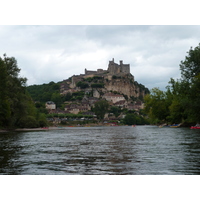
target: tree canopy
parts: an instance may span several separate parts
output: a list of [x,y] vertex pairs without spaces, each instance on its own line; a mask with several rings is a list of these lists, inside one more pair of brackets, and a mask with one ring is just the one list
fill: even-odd
[[37,115],[37,110],[34,103],[29,95],[26,90],[26,83],[27,79],[19,76],[20,70],[17,64],[17,60],[13,57],[7,57],[5,53],[3,58],[0,57],[0,127],[6,128],[23,127],[35,127],[39,126],[39,115]]
[[150,94],[145,97],[145,110],[148,114],[152,121],[156,122],[162,122],[179,123],[194,124],[200,122],[200,80],[200,43],[197,47],[193,48],[191,47],[184,60],[180,62],[181,78],[178,80],[174,80],[172,77],[167,88],[166,92],[161,91],[157,88],[153,89]]
[[108,111],[109,107],[109,103],[105,100],[101,100],[97,102],[96,102],[94,107],[94,111],[98,118],[98,119],[102,119],[101,120],[105,117],[104,116]]

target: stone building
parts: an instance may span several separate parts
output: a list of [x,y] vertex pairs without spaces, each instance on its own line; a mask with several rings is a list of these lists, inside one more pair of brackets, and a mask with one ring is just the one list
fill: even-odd
[[124,61],[120,60],[120,64],[118,64],[114,62],[114,57],[112,61],[109,61],[108,68],[107,70],[99,69],[96,70],[98,71],[93,71],[85,69],[85,75],[98,75],[108,73],[112,75],[118,74],[120,73],[129,74],[130,72],[130,64],[123,64],[123,62]]
[[47,103],[46,101],[45,107],[46,105],[46,109],[51,110],[55,110],[56,108],[56,104],[54,102],[50,101],[48,101]]
[[93,71],[85,69],[85,75],[89,75],[102,74],[107,72],[107,70],[99,69],[96,70],[98,71]]
[[108,72],[113,75],[121,73],[129,74],[130,72],[130,64],[123,64],[123,62],[121,59],[119,66],[118,64],[114,62],[114,57],[112,61],[109,61],[108,68]]
[[125,100],[124,96],[123,95],[115,94],[114,94],[110,92],[105,94],[104,93],[103,98],[105,98],[107,101],[115,103],[121,101]]

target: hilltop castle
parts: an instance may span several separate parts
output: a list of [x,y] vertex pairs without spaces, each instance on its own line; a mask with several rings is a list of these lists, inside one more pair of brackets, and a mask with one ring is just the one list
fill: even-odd
[[[74,75],[68,79],[63,81],[63,83],[61,83],[60,90],[61,94],[64,95],[68,93],[73,93],[79,91],[84,91],[85,95],[89,94],[93,97],[99,98],[103,98],[103,94],[106,94],[113,91],[118,94],[121,95],[126,95],[126,97],[130,99],[130,98],[134,97],[135,98],[144,97],[145,93],[149,90],[140,84],[139,84],[134,80],[134,76],[130,73],[130,64],[123,64],[123,63],[122,59],[118,64],[114,62],[114,58],[110,61],[109,61],[107,70],[102,69],[98,69],[95,71],[93,71],[85,69],[85,73],[83,74],[78,75]],[[118,97],[117,96],[118,100],[120,99],[119,95]],[[109,97],[111,96],[107,97],[107,98],[111,98],[113,96]]]
[[113,57],[112,61],[109,61],[108,68],[107,70],[99,69],[98,69],[95,71],[93,71],[85,69],[85,74],[76,75],[72,76],[72,80],[70,86],[70,88],[75,88],[77,83],[80,81],[82,81],[82,79],[96,76],[100,76],[106,78],[104,79],[112,80],[112,77],[117,75],[118,76],[123,76],[130,75],[132,76],[132,80],[134,83],[134,78],[130,73],[130,64],[123,64],[123,62],[121,59],[119,64],[118,64],[114,62],[114,58]]
[[130,64],[123,64],[123,62],[124,61],[120,60],[120,64],[118,64],[114,62],[114,57],[112,61],[109,61],[108,68],[107,70],[99,69],[96,70],[98,71],[92,71],[85,69],[85,75],[99,74],[103,74],[108,73],[112,75],[118,74],[120,73],[129,74],[130,72]]

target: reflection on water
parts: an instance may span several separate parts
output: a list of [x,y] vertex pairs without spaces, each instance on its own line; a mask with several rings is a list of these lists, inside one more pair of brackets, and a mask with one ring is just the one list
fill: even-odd
[[123,127],[107,127],[67,128],[63,130],[55,130],[44,132],[4,133],[0,133],[0,174],[65,174],[155,174],[200,174],[200,130],[191,130],[187,128],[160,128],[153,126],[143,126],[131,127],[125,126]]

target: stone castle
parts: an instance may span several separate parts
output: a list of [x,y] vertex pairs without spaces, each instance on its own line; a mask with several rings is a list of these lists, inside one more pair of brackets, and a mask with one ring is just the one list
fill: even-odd
[[114,62],[114,57],[112,61],[109,61],[108,68],[107,70],[99,69],[96,70],[98,71],[92,71],[85,69],[85,73],[86,77],[88,75],[93,75],[109,73],[111,75],[115,75],[121,73],[125,74],[129,74],[130,72],[130,64],[123,64],[123,62],[124,61],[120,60],[120,64],[118,64]]
[[[62,84],[61,85],[60,92],[64,95],[68,93],[72,93],[81,90],[81,88],[77,87],[77,83],[80,82],[85,84],[88,86],[83,90],[87,93],[92,91],[93,92],[93,96],[96,97],[100,98],[102,93],[106,93],[112,91],[114,91],[120,94],[126,95],[129,98],[133,97],[138,98],[145,95],[146,91],[145,87],[141,88],[134,79],[134,77],[130,72],[130,64],[123,64],[123,63],[122,59],[119,64],[115,63],[113,58],[111,61],[109,61],[107,70],[99,69],[95,71],[93,71],[85,69],[85,74],[75,75],[74,75],[70,78],[68,80],[64,80]],[[102,86],[104,87],[99,87]]]

